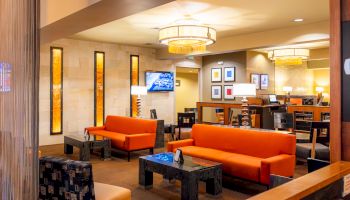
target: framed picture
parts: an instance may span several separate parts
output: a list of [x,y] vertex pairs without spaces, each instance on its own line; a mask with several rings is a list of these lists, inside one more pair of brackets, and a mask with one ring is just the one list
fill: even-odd
[[211,89],[212,89],[211,94],[211,98],[214,99],[221,100],[222,98],[222,86],[217,85],[213,85]]
[[222,80],[222,69],[220,68],[212,68],[211,71],[211,82],[221,82]]
[[259,91],[260,87],[260,76],[261,75],[252,73],[251,76],[251,83],[255,84],[256,85],[256,89],[258,89]]
[[224,99],[227,100],[234,100],[235,98],[233,95],[233,85],[225,85],[224,88]]
[[181,86],[181,80],[176,80],[176,85],[177,87]]
[[267,74],[261,74],[260,77],[260,86],[261,90],[267,90],[269,86],[269,75]]
[[225,67],[224,70],[224,81],[227,82],[234,82],[235,80],[235,67]]

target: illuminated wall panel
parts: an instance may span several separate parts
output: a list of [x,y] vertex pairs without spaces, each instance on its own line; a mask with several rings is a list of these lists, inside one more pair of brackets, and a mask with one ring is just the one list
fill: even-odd
[[[130,58],[130,93],[131,91],[131,86],[134,85],[139,85],[139,56],[137,55],[131,55]],[[133,96],[132,94],[130,98],[131,100],[130,112],[132,117],[136,117],[137,115],[137,96]]]
[[94,90],[95,96],[94,94],[95,102],[95,107],[94,111],[95,117],[95,126],[103,126],[104,124],[104,117],[105,113],[104,109],[105,101],[105,89],[104,91],[105,85],[105,53],[103,52],[98,52],[96,51],[94,55],[95,57],[95,65]]
[[58,47],[51,47],[51,75],[50,90],[51,100],[50,104],[51,108],[50,109],[51,113],[50,134],[53,135],[62,134],[63,124],[63,69],[63,49]]

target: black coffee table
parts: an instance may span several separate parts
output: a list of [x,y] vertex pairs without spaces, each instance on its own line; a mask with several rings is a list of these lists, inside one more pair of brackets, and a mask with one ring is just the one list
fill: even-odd
[[206,192],[213,195],[219,195],[222,191],[222,164],[198,158],[188,156],[184,156],[184,164],[179,164],[173,161],[173,153],[161,153],[159,154],[144,156],[139,158],[139,184],[147,189],[152,188],[153,182],[153,172],[161,174],[165,177],[171,179],[176,179],[181,181],[181,200],[198,200],[198,181],[206,181]]
[[95,137],[77,133],[72,133],[74,134],[66,135],[64,137],[64,153],[67,154],[72,154],[73,152],[73,146],[74,146],[80,149],[79,160],[84,161],[89,161],[90,159],[90,152],[94,149],[101,149],[101,157],[102,159],[106,159],[111,158],[111,140],[107,138],[104,138],[100,140],[95,139]]

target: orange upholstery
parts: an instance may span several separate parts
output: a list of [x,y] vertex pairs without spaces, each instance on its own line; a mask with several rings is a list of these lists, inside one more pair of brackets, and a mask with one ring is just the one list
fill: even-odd
[[269,184],[269,178],[270,174],[275,174],[285,176],[293,176],[295,163],[296,137],[292,135],[248,129],[229,128],[207,125],[203,125],[195,124],[192,129],[192,139],[185,140],[181,141],[169,142],[167,146],[168,151],[174,151],[180,147],[184,154],[223,163],[223,171],[230,175],[251,180],[265,184]]
[[106,137],[111,139],[112,147],[117,148],[122,150],[131,151],[143,149],[154,148],[155,145],[157,124],[156,120],[147,120],[143,119],[126,117],[116,116],[107,116],[105,125],[102,127],[92,127],[84,129],[90,134],[93,135]]

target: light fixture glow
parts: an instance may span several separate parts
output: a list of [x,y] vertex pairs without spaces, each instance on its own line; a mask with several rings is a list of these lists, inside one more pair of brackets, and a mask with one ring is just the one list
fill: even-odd
[[196,21],[190,18],[182,20],[175,22],[175,25],[168,26],[160,29],[159,34],[159,41],[160,43],[168,46],[168,52],[176,54],[187,54],[195,52],[202,52],[206,51],[206,46],[210,45],[216,42],[216,30],[208,26],[201,25]]
[[303,60],[307,60],[309,57],[310,53],[309,49],[303,49],[292,48],[288,49],[279,49],[273,50],[268,52],[268,58],[275,62],[276,65],[298,65],[302,64]]
[[302,18],[296,18],[292,20],[295,22],[303,22],[305,20]]

